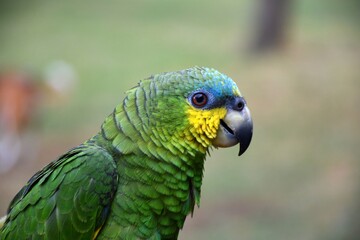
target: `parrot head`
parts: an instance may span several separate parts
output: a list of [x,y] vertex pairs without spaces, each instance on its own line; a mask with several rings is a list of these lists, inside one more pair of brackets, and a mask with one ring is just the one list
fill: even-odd
[[147,100],[143,108],[147,109],[148,125],[146,129],[151,132],[153,140],[160,142],[163,146],[167,146],[171,145],[170,150],[179,149],[182,153],[184,149],[188,150],[195,149],[206,152],[209,147],[230,147],[240,143],[240,148],[239,155],[243,154],[249,146],[252,137],[253,127],[251,116],[245,100],[242,96],[238,88],[232,79],[214,69],[199,67],[195,67],[180,71],[164,73],[153,76],[140,82],[138,88],[149,89],[148,93],[144,95]]

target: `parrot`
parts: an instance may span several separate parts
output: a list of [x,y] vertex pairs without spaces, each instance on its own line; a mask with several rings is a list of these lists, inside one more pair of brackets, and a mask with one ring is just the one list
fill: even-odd
[[253,132],[253,123],[247,103],[236,84],[231,78],[212,68],[194,66],[185,70],[155,74],[140,81],[137,85],[126,92],[123,100],[103,122],[98,133],[78,146],[71,149],[36,173],[16,195],[10,203],[6,216],[0,220],[0,240],[45,239],[59,239],[63,240],[82,239],[86,240],[141,239],[177,239],[187,216],[193,214],[195,206],[199,207],[205,160],[211,149],[231,147],[240,144],[239,156],[245,152],[250,144]]

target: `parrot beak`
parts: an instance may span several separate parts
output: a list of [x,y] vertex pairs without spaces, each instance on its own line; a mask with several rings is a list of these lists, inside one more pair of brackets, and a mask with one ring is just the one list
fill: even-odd
[[220,126],[217,133],[217,137],[214,139],[213,144],[216,147],[230,147],[240,143],[239,157],[246,151],[250,144],[252,138],[253,130],[253,124],[250,113],[245,101],[242,97],[238,97],[230,101],[232,102],[227,105],[227,113],[224,118],[220,120]]

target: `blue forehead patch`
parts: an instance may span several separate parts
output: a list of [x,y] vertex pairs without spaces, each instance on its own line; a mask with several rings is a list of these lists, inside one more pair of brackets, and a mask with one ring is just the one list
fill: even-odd
[[[196,81],[201,85],[201,89],[203,89],[207,91],[213,93],[214,97],[229,96],[239,96],[241,95],[239,90],[237,86],[233,80],[227,76],[221,73],[214,69],[204,68],[196,68],[195,71],[200,71],[200,72],[202,76],[200,78],[198,74],[197,74],[196,78],[201,81]],[[191,75],[193,74],[188,74]]]

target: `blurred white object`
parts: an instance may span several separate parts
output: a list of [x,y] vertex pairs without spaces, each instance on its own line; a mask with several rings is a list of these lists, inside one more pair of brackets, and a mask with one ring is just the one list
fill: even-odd
[[72,66],[64,61],[60,60],[58,60],[50,63],[45,69],[44,74],[44,78],[46,82],[52,89],[61,94],[67,93],[68,92],[73,88],[75,83],[76,83],[76,75],[74,70]]
[[14,133],[6,132],[5,134],[1,134],[0,141],[0,174],[4,173],[8,171],[16,164],[20,157],[21,153],[21,138]]

